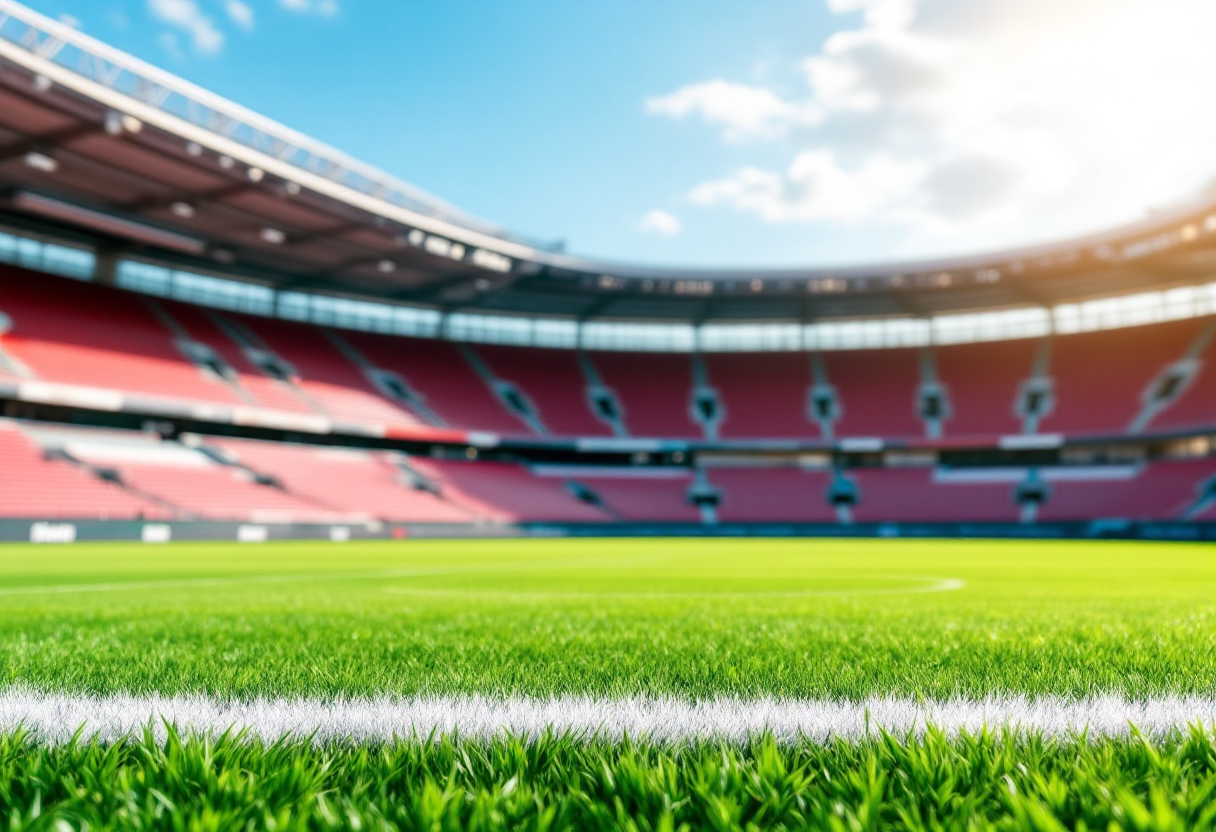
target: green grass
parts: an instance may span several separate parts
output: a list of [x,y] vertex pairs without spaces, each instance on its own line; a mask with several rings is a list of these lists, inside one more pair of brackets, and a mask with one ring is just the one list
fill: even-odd
[[[836,540],[517,540],[348,543],[19,546],[0,547],[0,685],[94,692],[207,692],[226,696],[406,693],[661,694],[695,697],[723,694],[861,698],[872,694],[1121,693],[1213,692],[1216,683],[1216,550],[1207,545],[1103,542]],[[921,592],[946,578],[965,582],[954,592]]]
[[948,740],[937,734],[911,742],[888,736],[854,744],[782,746],[761,738],[744,748],[707,744],[666,749],[645,744],[597,745],[552,736],[530,744],[506,738],[487,744],[451,741],[360,746],[250,743],[227,738],[214,742],[170,736],[168,741],[30,749],[19,735],[0,738],[0,814],[11,832],[27,829],[346,829],[493,830],[858,829],[1212,829],[1216,820],[1216,748],[1212,735],[1197,730],[1155,745],[1137,740],[1092,742],[1081,739],[1054,742],[984,735]]
[[[766,540],[520,540],[330,544],[0,546],[0,686],[98,693],[205,692],[227,697],[401,693],[564,693],[844,697],[1016,693],[1149,695],[1216,690],[1216,550],[1206,545],[1070,542]],[[746,747],[700,742],[663,746],[561,737],[315,745],[293,738],[269,746],[246,737],[153,739],[150,735],[111,745],[85,739],[68,746],[40,745],[21,733],[0,736],[0,819],[10,830],[129,829],[547,829],[1211,829],[1216,817],[1216,736],[1198,728],[1163,740],[1048,739],[1035,735],[886,737],[851,743],[781,745],[760,737]]]

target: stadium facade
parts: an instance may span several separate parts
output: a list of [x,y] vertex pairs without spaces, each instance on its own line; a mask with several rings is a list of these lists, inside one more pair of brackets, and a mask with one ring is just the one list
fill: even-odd
[[1216,536],[1216,368],[1216,194],[1100,235],[979,256],[867,266],[786,270],[661,268],[587,260],[482,221],[352,158],[7,0],[0,4],[0,539],[330,536],[479,533],[727,533]]

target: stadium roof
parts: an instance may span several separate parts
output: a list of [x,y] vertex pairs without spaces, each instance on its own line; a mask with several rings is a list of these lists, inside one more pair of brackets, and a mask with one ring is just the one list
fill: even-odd
[[1194,283],[1216,276],[1216,193],[1108,233],[1025,249],[957,258],[841,268],[769,269],[689,269],[652,267],[580,259],[473,218],[404,182],[9,0],[0,0],[0,221],[76,234],[100,251],[203,266],[284,289],[363,296],[456,311],[564,316],[582,319],[653,319],[675,321],[809,321],[856,317],[919,316],[966,310],[1050,305],[1110,294]]

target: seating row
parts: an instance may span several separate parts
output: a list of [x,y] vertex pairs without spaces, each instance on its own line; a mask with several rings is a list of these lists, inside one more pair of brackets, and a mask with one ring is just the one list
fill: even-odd
[[8,332],[0,332],[0,379],[31,379],[142,395],[392,426],[434,425],[514,436],[719,438],[727,440],[877,438],[992,441],[997,436],[1035,432],[1083,436],[1206,429],[1216,426],[1216,341],[1213,321],[1201,319],[1066,336],[938,347],[807,353],[636,354],[478,345],[316,327],[310,324],[218,311],[8,267],[0,267],[0,320],[8,320]]

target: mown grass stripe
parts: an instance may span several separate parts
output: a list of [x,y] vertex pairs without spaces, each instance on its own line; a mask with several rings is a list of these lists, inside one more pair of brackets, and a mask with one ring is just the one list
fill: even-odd
[[170,696],[98,696],[13,690],[0,693],[0,733],[23,728],[35,741],[61,745],[79,734],[106,742],[171,725],[184,732],[217,735],[233,730],[261,740],[310,737],[319,742],[342,740],[367,741],[436,737],[489,738],[505,735],[536,738],[551,732],[607,741],[638,737],[664,743],[713,739],[742,742],[767,733],[784,742],[865,739],[885,731],[900,736],[922,736],[932,726],[949,734],[1015,731],[1057,737],[1127,737],[1137,732],[1158,738],[1195,725],[1216,726],[1216,697],[1168,696],[1138,700],[1112,696],[1081,698],[1002,696],[932,700],[903,697],[878,697],[857,701],[720,698],[695,702],[670,698],[521,697],[449,696],[345,700],[287,699],[226,700],[200,695]]

